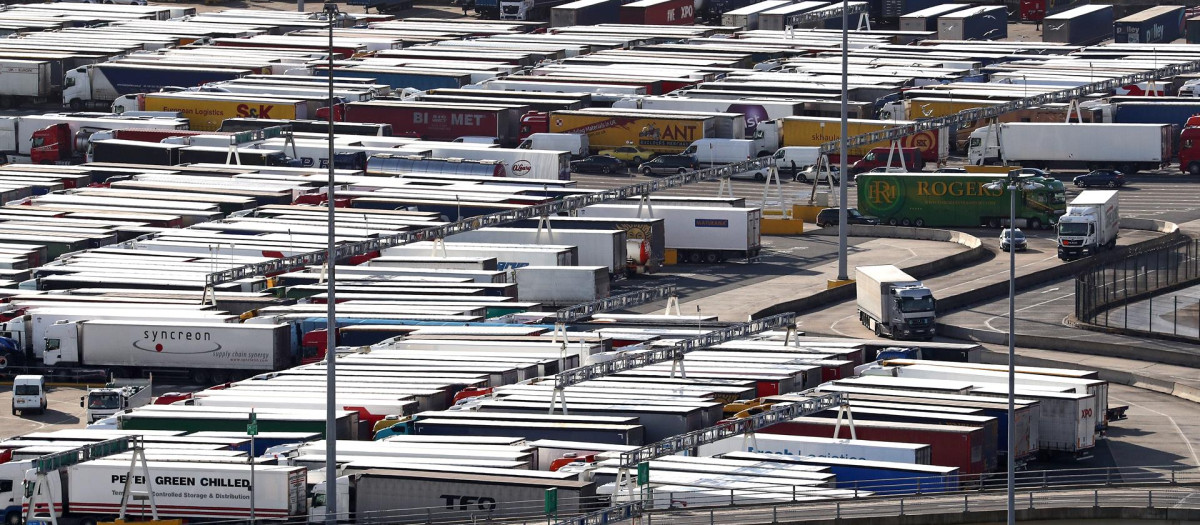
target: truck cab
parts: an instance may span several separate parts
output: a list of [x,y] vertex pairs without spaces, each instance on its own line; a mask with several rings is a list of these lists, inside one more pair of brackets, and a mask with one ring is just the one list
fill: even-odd
[[[311,487],[308,507],[310,523],[321,523],[325,521],[327,510],[329,493],[327,487],[327,479],[317,479],[324,474],[323,470],[318,472],[311,472],[309,475]],[[353,510],[346,507],[352,503],[351,497],[354,486],[354,476],[338,476],[335,483],[336,490],[338,521],[349,520],[341,516],[353,516]]]
[[1067,213],[1060,218],[1058,225],[1057,251],[1060,259],[1070,260],[1115,247],[1119,226],[1118,192],[1111,190],[1081,192],[1067,207]]
[[23,416],[25,412],[34,411],[39,414],[43,414],[47,408],[46,385],[44,375],[20,375],[15,377],[13,385],[12,414],[15,415],[20,410]]
[[861,323],[867,328],[873,330],[876,336],[886,336],[894,338],[920,338],[931,339],[935,334],[936,302],[930,289],[895,266],[888,265],[858,267],[856,271],[857,302]]
[[5,456],[11,457],[11,452],[0,454],[0,514],[5,525],[22,523],[22,505],[23,483],[26,470],[32,468],[32,460],[16,461],[6,460]]

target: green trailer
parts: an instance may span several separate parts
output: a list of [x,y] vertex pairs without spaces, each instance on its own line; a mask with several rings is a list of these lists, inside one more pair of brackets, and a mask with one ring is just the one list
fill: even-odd
[[[857,175],[858,210],[863,214],[878,217],[881,224],[910,226],[949,227],[998,227],[1007,224],[1010,213],[1010,197],[1007,188],[989,189],[986,185],[999,180],[1003,181],[1006,176],[995,174],[885,173],[869,173]],[[1058,180],[1030,175],[1018,177],[1020,185],[1031,189],[1020,190],[1016,206],[1017,226],[1032,229],[1051,228],[1065,212],[1066,204],[1064,185]]]

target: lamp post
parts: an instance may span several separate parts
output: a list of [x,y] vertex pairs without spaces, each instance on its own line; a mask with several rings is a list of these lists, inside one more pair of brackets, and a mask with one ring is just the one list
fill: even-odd
[[1020,174],[1019,170],[1009,171],[1009,179],[996,181],[983,185],[988,191],[1008,191],[1010,196],[1010,212],[1008,228],[1009,275],[1008,346],[1008,367],[1007,456],[1008,460],[1006,489],[1007,495],[1007,524],[1012,525],[1016,523],[1015,508],[1015,442],[1016,438],[1015,427],[1015,258],[1014,233],[1016,217],[1016,196],[1019,191],[1030,191],[1044,186],[1031,181],[1018,186],[1017,178]]
[[325,433],[326,453],[326,485],[327,503],[325,520],[328,525],[335,525],[337,520],[337,479],[336,446],[337,431],[336,422],[336,367],[335,363],[337,326],[336,321],[335,276],[336,257],[335,248],[335,218],[334,121],[336,109],[334,94],[334,51],[333,38],[334,28],[339,12],[337,5],[332,3],[325,3],[323,9],[329,24],[328,41],[328,90],[329,106],[327,136],[328,143],[327,218],[327,297],[326,354],[325,359],[327,370],[326,429]]
[[[848,105],[848,0],[843,0],[842,5],[841,86],[840,114],[839,161],[839,177],[843,177],[848,172],[847,165]],[[839,184],[838,237],[838,281],[848,281],[847,259],[848,245],[848,219],[847,202],[848,195],[847,184]]]

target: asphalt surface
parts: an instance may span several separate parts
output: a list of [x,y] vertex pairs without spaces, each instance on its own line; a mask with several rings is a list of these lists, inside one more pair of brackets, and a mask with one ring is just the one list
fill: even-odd
[[[85,417],[85,409],[80,405],[82,397],[86,395],[87,386],[56,386],[52,385],[47,388],[48,405],[45,414],[29,414],[15,415],[9,410],[0,409],[0,440],[35,432],[50,431],[68,428],[82,428],[86,426]],[[200,389],[194,385],[156,384],[152,387],[155,396],[169,392],[192,391]],[[0,385],[0,407],[7,407],[11,409],[12,401],[12,384]]]

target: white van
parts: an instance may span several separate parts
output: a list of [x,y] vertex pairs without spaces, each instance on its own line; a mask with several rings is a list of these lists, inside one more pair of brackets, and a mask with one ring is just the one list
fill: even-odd
[[569,151],[573,159],[580,159],[588,156],[590,144],[588,135],[577,133],[535,133],[530,135],[517,146],[518,149]]
[[794,178],[796,174],[803,172],[807,168],[815,165],[819,162],[820,154],[820,147],[791,146],[786,146],[778,149],[773,156],[781,178]]
[[460,143],[477,144],[498,145],[499,141],[498,138],[485,136],[463,136],[455,139],[451,142]]
[[39,414],[45,413],[47,402],[44,375],[20,375],[15,377],[13,387],[12,414],[16,415],[19,410],[24,416],[24,412],[35,410]]
[[687,147],[681,154],[695,157],[700,164],[708,166],[728,164],[747,161],[756,157],[757,144],[754,140],[742,139],[699,139]]

